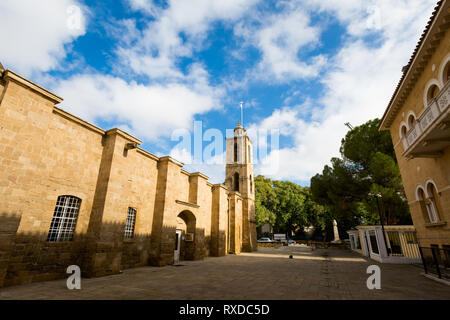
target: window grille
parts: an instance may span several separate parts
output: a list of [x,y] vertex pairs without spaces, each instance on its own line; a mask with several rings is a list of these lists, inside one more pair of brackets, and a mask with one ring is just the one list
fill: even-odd
[[72,241],[74,232],[76,225],[80,207],[81,199],[73,196],[69,196],[59,196],[55,208],[54,213],[49,232],[48,236],[47,241],[52,242],[57,242]]
[[416,235],[416,232],[412,231],[408,231],[404,233],[406,240],[408,244],[416,244],[418,243]]
[[124,237],[127,238],[133,238],[134,234],[135,225],[136,217],[136,209],[129,207],[128,210],[127,218],[125,226],[125,230]]
[[389,231],[387,232],[390,245],[392,255],[403,255],[402,249],[401,246],[400,236],[398,231]]

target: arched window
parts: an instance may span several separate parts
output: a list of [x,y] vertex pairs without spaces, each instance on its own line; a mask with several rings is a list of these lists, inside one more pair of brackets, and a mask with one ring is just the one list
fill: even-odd
[[429,182],[427,186],[427,190],[428,198],[426,202],[426,204],[429,209],[430,223],[434,223],[439,221],[439,209],[440,205],[439,200],[439,196],[437,191],[436,188],[433,183]]
[[402,126],[401,131],[401,138],[405,137],[407,133],[407,128],[404,124],[404,126]]
[[240,192],[239,191],[239,174],[236,172],[234,175],[234,179],[233,177],[234,183],[234,191]]
[[431,103],[429,102],[436,97],[439,92],[439,89],[437,85],[431,85],[429,89],[428,88],[427,97],[427,103]]
[[62,196],[58,196],[53,217],[48,235],[47,241],[51,242],[55,242],[72,241],[74,232],[76,225],[80,207],[81,199],[74,196],[66,195]]
[[412,114],[410,115],[409,115],[408,119],[408,123],[409,129],[413,128],[416,122],[415,116]]
[[252,175],[250,175],[250,191],[252,194],[253,190],[253,182]]
[[427,198],[424,191],[422,187],[419,187],[417,190],[417,196],[420,206],[422,214],[423,217],[426,222],[431,222],[429,212],[429,210],[427,206],[426,201]]
[[124,237],[127,238],[133,238],[134,236],[135,224],[136,220],[136,216],[137,210],[134,208],[129,207],[126,221],[125,228]]
[[450,61],[449,61],[444,68],[443,73],[443,80],[442,78],[444,85],[449,79],[450,81]]

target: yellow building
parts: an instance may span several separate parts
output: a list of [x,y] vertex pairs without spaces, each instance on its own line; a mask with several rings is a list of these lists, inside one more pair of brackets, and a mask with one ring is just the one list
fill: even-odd
[[148,265],[162,266],[184,260],[201,259],[206,256],[218,256],[257,249],[254,199],[251,142],[242,127],[235,128],[235,137],[227,150],[227,185],[208,183],[208,177],[200,173],[189,173],[182,169],[183,164],[170,157],[158,157],[140,148],[141,141],[119,129],[103,130],[56,107],[61,98],[15,73],[0,67],[0,286],[12,285],[65,277],[68,265],[79,265],[84,276],[98,276],[118,273],[125,268]]
[[446,0],[439,2],[407,66],[402,69],[403,75],[383,116],[380,126],[380,130],[389,130],[391,135],[399,165],[412,217],[420,247],[424,248],[424,252],[430,252],[439,255],[448,262],[450,246],[450,80],[450,2]]

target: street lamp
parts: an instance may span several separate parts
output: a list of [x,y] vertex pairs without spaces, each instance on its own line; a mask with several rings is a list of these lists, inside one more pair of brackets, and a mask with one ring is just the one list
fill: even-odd
[[383,238],[387,252],[390,254],[390,249],[387,244],[385,233],[383,218],[381,212],[379,201],[379,197],[381,200],[382,196],[380,192],[379,192],[376,194],[369,193],[368,195],[374,197],[375,197],[377,203],[378,211],[380,219],[381,226],[382,228]]

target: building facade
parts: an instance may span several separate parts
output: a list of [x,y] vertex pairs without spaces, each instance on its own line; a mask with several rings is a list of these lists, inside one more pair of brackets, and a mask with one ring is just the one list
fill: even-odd
[[439,1],[408,65],[404,67],[402,77],[383,117],[380,126],[380,130],[389,130],[391,135],[400,169],[407,198],[420,247],[436,249],[433,254],[442,254],[443,260],[450,251],[450,69],[450,1]]
[[189,173],[183,169],[183,164],[170,157],[158,157],[140,148],[141,141],[119,129],[103,130],[55,106],[61,102],[61,98],[10,70],[0,69],[0,287],[65,277],[68,265],[80,265],[82,275],[88,277],[116,274],[126,268],[149,265],[160,266],[176,263],[181,260],[196,260],[201,258],[257,250],[251,142],[240,125],[235,130],[235,136],[230,150],[227,145],[226,184],[214,184],[208,183],[208,177],[200,173]]

